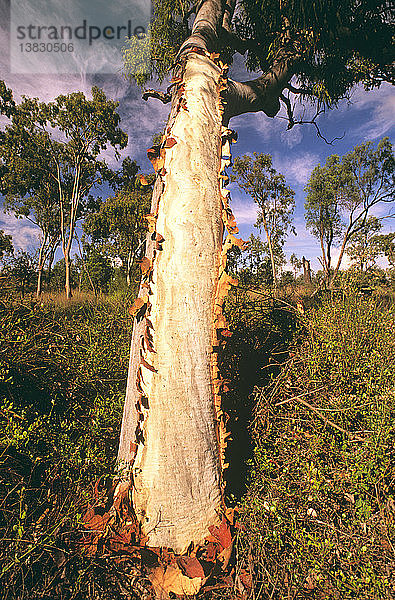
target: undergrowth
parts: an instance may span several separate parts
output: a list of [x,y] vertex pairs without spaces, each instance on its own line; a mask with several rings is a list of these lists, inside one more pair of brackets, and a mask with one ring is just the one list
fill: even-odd
[[80,304],[21,302],[10,299],[0,303],[0,535],[0,597],[4,599],[25,599],[87,598],[94,583],[94,570],[101,567],[84,560],[71,550],[75,545],[82,514],[93,497],[93,489],[97,480],[110,472],[116,456],[127,372],[131,319],[127,317],[124,303],[119,300],[84,301]]
[[355,294],[347,297],[327,297],[318,307],[310,309],[301,319],[300,333],[281,371],[266,387],[256,390],[256,416],[253,426],[255,448],[248,492],[240,508],[242,527],[238,536],[239,570],[248,588],[252,574],[253,586],[250,599],[297,599],[380,600],[395,598],[394,559],[395,508],[394,496],[395,386],[395,307],[375,298],[363,299]]
[[[251,435],[253,450],[248,489],[238,507],[239,526],[234,547],[234,572],[227,588],[208,583],[198,596],[203,600],[313,600],[388,600],[394,597],[394,547],[395,503],[394,497],[395,381],[395,308],[384,299],[349,296],[323,298],[301,315],[284,298],[271,302],[245,298],[229,305],[233,336],[223,354],[224,375],[231,380],[225,401],[235,433],[230,455],[237,466],[230,475],[228,493],[243,493],[244,485],[235,483],[250,442],[245,432],[246,419],[255,406]],[[116,455],[127,372],[131,323],[126,310],[127,298],[82,299],[71,304],[48,299],[43,303],[11,300],[0,304],[0,599],[9,600],[108,600],[149,597],[138,591],[139,575],[131,563],[108,556],[85,558],[78,550],[81,517],[94,497],[94,484],[112,471]],[[247,398],[255,384],[255,394]]]

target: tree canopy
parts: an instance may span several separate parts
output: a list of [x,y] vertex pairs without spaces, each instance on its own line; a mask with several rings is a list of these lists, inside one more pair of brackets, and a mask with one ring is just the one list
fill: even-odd
[[43,103],[34,98],[23,97],[19,105],[12,100],[12,92],[3,85],[0,89],[3,109],[10,121],[0,133],[1,175],[1,190],[7,197],[8,207],[20,215],[28,216],[42,229],[44,246],[41,250],[39,270],[42,271],[42,258],[60,236],[66,267],[66,294],[70,296],[69,272],[71,247],[73,242],[77,220],[87,212],[94,202],[91,192],[92,188],[106,180],[111,180],[113,173],[99,155],[109,147],[114,148],[115,156],[119,158],[119,150],[126,146],[127,136],[119,126],[120,120],[117,110],[118,103],[107,99],[103,91],[96,87],[92,87],[92,99],[86,98],[82,91],[58,96],[52,103]]
[[229,117],[244,112],[263,110],[271,117],[280,109],[279,99],[287,106],[290,127],[297,122],[292,112],[295,96],[313,102],[318,109],[333,106],[357,84],[363,84],[368,90],[385,82],[394,83],[392,39],[393,33],[391,5],[387,0],[372,1],[338,0],[312,2],[308,0],[242,0],[236,5],[236,1],[210,0],[196,4],[187,0],[172,2],[168,0],[155,0],[153,7],[153,24],[145,42],[144,50],[134,39],[124,50],[125,70],[141,84],[156,75],[161,81],[172,67],[177,56],[189,47],[201,48],[210,52],[218,52],[230,65],[236,52],[244,54],[246,70],[263,73],[251,82],[229,82],[227,92],[227,110]]
[[[357,146],[341,158],[336,155],[329,156],[324,167],[317,166],[313,171],[306,189],[307,194],[305,215],[307,228],[321,241],[322,261],[327,281],[333,282],[340,267],[345,250],[351,240],[361,239],[368,234],[372,225],[371,210],[379,204],[393,203],[395,187],[394,181],[395,161],[391,143],[388,138],[383,138],[375,148],[373,142],[366,142]],[[340,241],[340,253],[334,270],[331,275],[331,246]]]

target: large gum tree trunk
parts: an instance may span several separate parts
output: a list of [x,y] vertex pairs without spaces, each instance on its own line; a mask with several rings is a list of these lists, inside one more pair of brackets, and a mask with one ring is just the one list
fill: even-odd
[[[187,552],[192,563],[202,556],[204,542],[216,549],[209,560],[218,559],[223,566],[230,557],[231,534],[225,517],[223,471],[225,467],[226,419],[221,408],[220,394],[222,382],[218,370],[219,337],[230,334],[221,308],[228,289],[237,283],[226,272],[226,252],[235,244],[241,248],[244,243],[233,236],[238,231],[228,204],[226,166],[230,166],[230,145],[235,136],[226,126],[232,116],[246,112],[264,111],[267,116],[274,116],[279,110],[279,95],[292,76],[292,62],[297,55],[291,50],[288,37],[284,48],[280,48],[270,70],[251,82],[235,82],[226,79],[226,69],[215,52],[221,47],[221,38],[234,9],[234,3],[223,0],[203,0],[199,5],[191,34],[181,47],[172,83],[172,108],[162,144],[147,151],[157,173],[151,212],[147,217],[149,228],[146,255],[141,263],[142,285],[132,311],[135,315],[127,389],[118,458],[118,479],[113,495],[113,507],[117,512],[124,498],[127,508],[131,497],[139,528],[140,543],[155,548],[170,548],[178,555]],[[180,595],[196,593],[205,578],[202,565],[185,574],[181,572],[188,560],[184,557],[182,562],[163,563],[153,575],[151,581],[159,598],[168,598],[170,592]],[[222,244],[224,227],[229,232]],[[124,524],[135,523],[134,518]]]
[[223,225],[222,217],[223,203],[220,184],[222,111],[220,102],[221,70],[207,55],[188,53],[178,76],[183,79],[174,95],[172,112],[156,165],[159,172],[150,219],[151,238],[158,240],[141,266],[145,275],[140,294],[145,302],[137,315],[134,329],[126,399],[118,459],[121,469],[132,472],[134,508],[149,546],[171,548],[177,553],[183,553],[191,543],[201,545],[209,534],[209,527],[219,524],[223,493],[220,451],[219,414],[216,408],[214,383],[216,377],[214,316],[222,249]]

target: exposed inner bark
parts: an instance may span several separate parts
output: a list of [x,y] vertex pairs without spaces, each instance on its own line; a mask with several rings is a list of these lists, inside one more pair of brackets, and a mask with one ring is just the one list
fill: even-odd
[[[219,92],[220,69],[207,57],[193,53],[186,60],[184,78],[184,106],[175,117],[169,134],[177,143],[166,151],[164,162],[164,189],[159,201],[156,230],[164,239],[161,251],[156,255],[151,276],[149,302],[154,352],[146,351],[143,359],[158,372],[153,372],[142,364],[140,384],[149,403],[143,428],[144,442],[139,445],[133,467],[134,486],[133,503],[149,545],[170,547],[180,554],[193,542],[199,546],[209,534],[209,527],[219,523],[222,498],[221,477],[210,369],[212,334],[212,314],[222,242],[222,210],[218,179],[220,158],[222,116],[220,111]],[[123,464],[130,462],[129,436],[139,417],[133,413],[133,405],[129,397],[119,458]],[[138,352],[131,364],[129,379],[133,388],[140,356]]]
[[[181,65],[174,78],[172,110],[161,148],[151,151],[158,174],[150,217],[152,237],[149,241],[146,260],[142,266],[144,280],[137,305],[137,317],[134,328],[127,391],[118,460],[121,475],[131,478],[133,506],[148,546],[172,548],[178,554],[184,553],[191,544],[203,545],[213,527],[220,524],[223,507],[222,473],[227,434],[221,414],[217,362],[213,346],[217,345],[217,331],[226,328],[220,305],[232,281],[224,272],[225,252],[235,241],[236,228],[227,201],[227,192],[223,188],[223,169],[230,164],[230,148],[223,125],[233,115],[261,109],[272,117],[279,109],[278,97],[291,76],[292,53],[288,50],[280,53],[271,71],[254,81],[243,83],[228,82],[208,53],[218,49],[220,35],[224,28],[229,29],[234,3],[225,4],[224,0],[205,0],[199,7],[191,35],[181,47],[178,60]],[[231,235],[222,247],[223,221]],[[225,115],[220,96],[221,92],[227,93]]]

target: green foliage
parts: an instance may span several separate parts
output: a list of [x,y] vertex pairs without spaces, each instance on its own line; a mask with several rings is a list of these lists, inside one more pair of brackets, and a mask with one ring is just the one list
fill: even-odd
[[[117,112],[118,103],[106,98],[104,92],[93,86],[91,99],[86,98],[82,91],[60,96],[48,104],[23,96],[22,103],[14,105],[10,117],[11,121],[0,134],[1,176],[0,190],[7,196],[7,208],[14,211],[17,216],[26,216],[41,228],[43,235],[39,269],[50,255],[53,248],[61,240],[67,268],[70,260],[70,252],[74,237],[76,221],[83,216],[95,205],[95,201],[89,192],[104,181],[112,180],[113,174],[104,160],[99,160],[99,155],[109,147],[113,148],[115,156],[119,158],[119,150],[126,146],[127,136],[119,126],[120,118]],[[12,92],[4,87],[0,90],[5,100]],[[70,285],[66,282],[67,291]]]
[[126,315],[123,299],[95,302],[73,303],[63,307],[55,303],[20,303],[13,301],[0,303],[0,418],[1,424],[0,447],[0,479],[1,483],[0,528],[1,583],[6,592],[1,597],[11,599],[44,598],[91,598],[91,580],[94,567],[78,555],[82,515],[93,500],[93,486],[101,476],[110,475],[116,456],[129,354],[130,319]]
[[14,250],[13,247],[12,240],[12,236],[8,234],[5,234],[3,230],[0,229],[0,260],[3,258],[4,254],[12,254]]
[[[305,206],[306,227],[320,240],[322,253],[322,264],[328,281],[334,282],[341,264],[343,254],[352,239],[356,240],[357,236],[366,234],[371,209],[379,203],[391,203],[394,199],[394,184],[395,162],[392,146],[388,138],[382,138],[375,150],[373,142],[368,142],[358,145],[340,159],[337,155],[329,156],[324,167],[318,166],[313,170],[308,184],[305,189],[307,196]],[[340,254],[333,274],[331,274],[331,248],[337,242],[341,243]]]
[[36,273],[34,265],[35,261],[32,255],[25,251],[19,251],[9,259],[3,269],[3,273],[9,281],[11,288],[12,288],[23,296],[28,292],[32,291],[34,287],[36,279]]
[[395,233],[377,235],[375,239],[376,239],[376,243],[380,249],[380,251],[387,259],[392,268],[395,268]]
[[352,235],[347,249],[347,253],[351,260],[356,265],[360,272],[366,271],[375,265],[375,261],[382,251],[382,247],[378,239],[377,233],[382,227],[381,222],[375,217],[368,217],[363,227],[357,232]]
[[138,85],[142,86],[155,75],[162,81],[173,65],[178,49],[189,34],[190,30],[188,26],[187,14],[190,7],[188,0],[179,0],[175,2],[170,0],[153,0],[153,21],[145,38],[141,39],[134,37],[129,39],[123,49],[124,67],[127,76],[136,81]]
[[395,582],[390,568],[395,517],[393,455],[395,436],[394,420],[395,414],[395,309],[392,303],[351,294],[347,296],[326,296],[320,305],[309,310],[302,320],[300,333],[280,374],[256,396],[258,402],[254,431],[256,445],[249,492],[241,509],[242,530],[239,535],[239,554],[253,570],[256,598],[323,598],[373,600],[391,598]]
[[267,240],[267,249],[271,259],[273,281],[276,286],[276,263],[283,262],[283,256],[281,247],[291,227],[292,217],[295,205],[294,192],[286,183],[284,176],[276,171],[272,165],[272,157],[268,154],[258,154],[254,152],[252,157],[247,155],[235,158],[233,168],[234,174],[231,178],[238,183],[240,188],[252,197],[258,206],[258,213],[256,225],[259,229],[264,229]]
[[[50,290],[55,290],[59,292],[64,288],[65,274],[65,259],[61,259],[56,262],[51,271],[49,284],[48,286]],[[71,287],[75,288],[78,283],[78,272],[74,261],[72,260],[70,263],[70,281]]]
[[393,79],[392,62],[389,50],[393,33],[390,23],[388,3],[384,0],[375,3],[334,0],[330,2],[321,1],[312,3],[305,0],[289,0],[282,2],[275,0],[264,2],[257,0],[243,0],[241,16],[236,24],[236,30],[242,37],[259,41],[259,46],[248,51],[247,66],[252,70],[261,69],[266,72],[275,57],[279,47],[285,19],[289,28],[289,34],[295,45],[303,48],[303,56],[296,68],[296,76],[305,91],[304,98],[314,99],[321,105],[332,106],[357,83],[363,82],[367,89],[379,85],[381,81]]
[[327,160],[323,168],[319,165],[315,167],[311,174],[309,181],[305,189],[306,193],[305,214],[306,226],[315,237],[322,240],[327,248],[327,253],[330,258],[330,250],[333,243],[339,239],[343,228],[340,213],[339,201],[342,192],[347,189],[348,181],[341,169],[340,158],[335,155],[331,155]]
[[114,270],[111,264],[109,257],[98,248],[91,245],[85,248],[85,254],[80,265],[81,288],[87,290],[93,289],[95,295],[99,292],[104,293],[108,293],[110,282],[112,278]]
[[142,244],[145,239],[147,231],[144,215],[149,214],[152,190],[149,185],[136,184],[124,186],[113,196],[101,202],[97,209],[86,217],[83,227],[84,231],[91,239],[93,244],[108,256],[121,262],[129,283],[132,275],[132,269],[143,250]]
[[[360,82],[368,89],[378,86],[384,81],[393,82],[393,69],[391,12],[387,1],[383,0],[373,3],[335,0],[315,2],[303,0],[241,0],[232,23],[232,30],[242,40],[247,40],[246,66],[249,70],[266,72],[270,69],[284,45],[285,28],[289,39],[287,52],[299,52],[302,58],[294,65],[295,76],[302,89],[302,97],[323,106],[333,106]],[[189,36],[191,29],[191,15],[196,13],[194,2],[161,0],[155,0],[153,7],[153,21],[149,36],[141,44],[137,39],[130,40],[130,46],[124,50],[125,72],[142,84],[155,74],[161,81],[170,70],[180,46]],[[229,47],[229,37],[220,36],[217,47],[209,49],[223,52],[228,63],[236,51]]]

